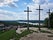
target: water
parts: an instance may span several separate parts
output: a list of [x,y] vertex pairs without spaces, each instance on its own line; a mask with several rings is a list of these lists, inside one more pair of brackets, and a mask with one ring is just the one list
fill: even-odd
[[[39,25],[39,23],[33,23],[29,22],[29,24],[35,25]],[[21,23],[28,23],[26,22],[18,22]],[[42,22],[41,25],[43,24]]]

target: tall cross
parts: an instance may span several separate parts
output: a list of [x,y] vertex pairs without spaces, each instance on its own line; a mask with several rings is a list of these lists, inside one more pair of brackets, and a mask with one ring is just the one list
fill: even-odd
[[47,13],[48,13],[49,17],[48,24],[48,28],[50,28],[50,12],[51,14],[50,10],[50,8]]
[[27,12],[27,21],[28,22],[27,25],[28,23],[27,27],[28,31],[29,29],[29,12],[33,12],[31,10],[30,11],[28,6],[26,11],[25,9],[24,12]]
[[40,6],[40,5],[39,5],[39,9],[35,9],[38,10],[39,10],[39,32],[41,30],[40,27],[40,11],[44,9],[41,9]]

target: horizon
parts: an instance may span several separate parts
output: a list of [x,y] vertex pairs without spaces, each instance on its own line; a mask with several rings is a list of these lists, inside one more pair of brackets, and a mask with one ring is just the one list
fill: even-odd
[[[23,21],[21,20],[0,20],[1,21]],[[38,20],[33,20],[36,21],[40,21]],[[43,21],[42,19],[41,21]],[[29,19],[29,21],[30,21],[30,20]]]

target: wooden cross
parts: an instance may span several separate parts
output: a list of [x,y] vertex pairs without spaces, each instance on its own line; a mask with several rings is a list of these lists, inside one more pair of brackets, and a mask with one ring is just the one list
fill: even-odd
[[51,14],[50,10],[50,8],[47,13],[48,13],[49,17],[48,22],[48,28],[50,28],[50,12]]
[[39,10],[39,32],[41,30],[40,27],[40,11],[44,9],[41,9],[40,6],[40,5],[39,5],[39,9],[35,9],[38,10]]
[[28,22],[27,25],[28,23],[27,27],[28,31],[29,29],[29,12],[33,12],[29,10],[29,7],[26,8],[28,9],[23,11],[26,12],[27,12],[27,21]]

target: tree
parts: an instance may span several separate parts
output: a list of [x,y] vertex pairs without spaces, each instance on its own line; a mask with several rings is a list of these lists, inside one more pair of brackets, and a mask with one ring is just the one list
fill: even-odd
[[53,27],[53,11],[50,16],[50,25],[52,29]]
[[[50,24],[50,28],[53,28],[53,11],[50,15]],[[44,23],[45,26],[48,27],[48,21],[49,19],[47,18],[45,18]]]
[[44,22],[44,26],[47,27],[48,27],[48,18],[45,18]]

